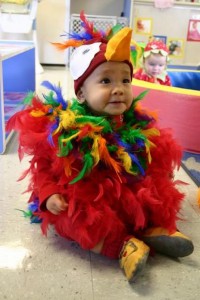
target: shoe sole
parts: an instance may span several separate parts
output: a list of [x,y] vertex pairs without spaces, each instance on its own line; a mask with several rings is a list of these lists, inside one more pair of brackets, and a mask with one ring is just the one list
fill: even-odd
[[144,237],[143,240],[147,245],[151,247],[157,252],[168,256],[177,258],[178,257],[184,257],[189,255],[193,252],[194,248],[193,243],[189,240],[180,237],[176,237],[168,236],[163,235],[163,236],[148,237]]
[[131,283],[135,282],[139,275],[141,275],[145,267],[146,263],[147,260],[149,255],[149,251],[147,251],[142,258],[138,263],[136,269],[132,274],[132,276],[128,279],[129,283]]

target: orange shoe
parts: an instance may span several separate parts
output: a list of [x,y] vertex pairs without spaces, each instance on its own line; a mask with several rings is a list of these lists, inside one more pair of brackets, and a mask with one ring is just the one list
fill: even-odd
[[143,236],[143,240],[147,245],[151,247],[157,252],[168,256],[175,257],[182,257],[190,255],[193,252],[194,248],[192,241],[186,236],[180,232],[176,231],[172,234],[170,234],[168,230],[160,227],[154,227],[156,228],[151,228],[147,230]]
[[141,273],[145,266],[149,253],[149,247],[143,242],[133,237],[125,243],[120,254],[120,266],[124,271],[127,278],[129,282],[133,282],[140,273]]

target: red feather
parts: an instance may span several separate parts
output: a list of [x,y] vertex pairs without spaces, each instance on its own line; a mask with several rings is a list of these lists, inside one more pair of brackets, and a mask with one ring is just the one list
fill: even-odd
[[91,22],[90,22],[87,20],[83,10],[80,13],[80,18],[83,23],[82,25],[85,29],[86,32],[90,34],[95,38],[100,38],[102,37],[102,33],[99,31],[98,31],[94,28],[94,24]]

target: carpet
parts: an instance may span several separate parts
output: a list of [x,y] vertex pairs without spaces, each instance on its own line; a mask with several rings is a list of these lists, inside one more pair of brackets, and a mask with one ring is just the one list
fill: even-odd
[[190,153],[192,152],[184,152],[182,160],[182,167],[190,177],[195,183],[199,188],[200,186],[200,154]]
[[[4,95],[4,111],[5,125],[11,116],[18,111],[23,109],[24,107],[23,100],[27,94],[28,93],[20,92],[5,92]],[[6,133],[6,138],[8,134],[9,133]]]

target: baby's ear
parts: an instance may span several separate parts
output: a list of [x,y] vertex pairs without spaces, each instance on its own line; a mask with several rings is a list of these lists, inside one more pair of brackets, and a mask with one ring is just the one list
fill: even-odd
[[82,88],[80,88],[77,93],[78,102],[81,104],[85,102],[86,99],[85,98],[84,94],[82,90]]

